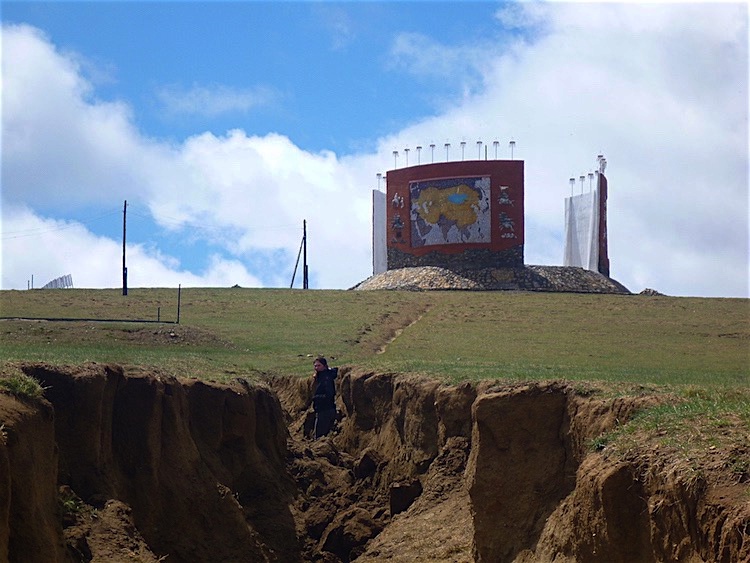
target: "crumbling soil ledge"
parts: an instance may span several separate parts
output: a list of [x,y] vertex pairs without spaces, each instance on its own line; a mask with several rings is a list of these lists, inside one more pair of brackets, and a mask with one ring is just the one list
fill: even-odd
[[341,369],[338,385],[340,419],[332,436],[310,442],[309,379],[270,378],[267,385],[223,385],[159,376],[126,374],[121,367],[92,364],[62,369],[34,363],[23,368],[46,386],[45,400],[32,402],[0,395],[0,562],[111,561],[381,561],[387,559],[399,561],[741,561],[750,559],[750,507],[747,476],[738,482],[720,463],[698,474],[673,453],[645,447],[617,457],[590,448],[592,441],[641,408],[663,399],[651,396],[609,398],[596,393],[583,395],[564,383],[502,384],[491,382],[450,386],[428,379]]

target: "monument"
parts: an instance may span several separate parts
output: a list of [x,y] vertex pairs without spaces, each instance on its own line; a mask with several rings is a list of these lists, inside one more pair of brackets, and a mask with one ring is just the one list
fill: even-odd
[[374,194],[374,219],[373,224],[374,272],[414,266],[436,266],[450,269],[511,267],[524,265],[524,161],[493,160],[475,160],[418,165],[389,171],[386,176],[386,193]]
[[[488,160],[486,150],[484,160],[462,160],[449,162],[446,142],[446,162],[419,164],[391,170],[384,175],[378,174],[379,189],[373,191],[373,275],[352,289],[446,289],[547,291],[601,293],[630,293],[626,287],[609,277],[609,261],[607,243],[607,180],[604,174],[606,160],[599,155],[599,171],[589,173],[589,191],[584,193],[585,175],[581,176],[581,193],[565,199],[565,257],[563,266],[526,265],[524,259],[525,232],[524,227],[524,160]],[[380,190],[380,182],[385,179],[385,192]]]
[[[579,267],[608,276],[610,271],[609,265],[607,231],[607,180],[604,174],[606,167],[606,160],[602,155],[598,155],[598,170],[594,173],[590,173],[589,191],[584,191],[585,177],[581,175],[581,194],[574,195],[575,178],[570,178],[571,196],[565,200],[565,229],[564,266]],[[596,187],[591,186],[594,175],[596,179]]]

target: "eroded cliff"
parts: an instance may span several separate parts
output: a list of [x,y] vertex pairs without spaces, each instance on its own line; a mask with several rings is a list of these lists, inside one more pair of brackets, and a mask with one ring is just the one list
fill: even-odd
[[[275,377],[259,385],[239,381],[226,385],[125,372],[121,367],[92,364],[62,369],[41,365],[22,366],[45,386],[45,400],[31,402],[0,394],[0,561],[353,561],[650,561],[740,561],[750,559],[748,477],[720,471],[692,473],[670,452],[634,451],[624,456],[608,456],[591,448],[592,441],[645,406],[664,399],[649,395],[626,399],[580,393],[564,383],[504,384],[489,382],[451,386],[427,379],[341,370],[339,385],[340,420],[332,437],[310,442],[309,380]],[[732,454],[747,457],[747,449]]]

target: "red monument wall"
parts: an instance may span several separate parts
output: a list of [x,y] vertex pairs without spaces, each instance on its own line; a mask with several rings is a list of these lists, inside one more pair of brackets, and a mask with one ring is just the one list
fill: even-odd
[[608,189],[607,180],[603,173],[600,173],[598,177],[599,203],[599,221],[598,230],[599,238],[598,242],[599,246],[599,252],[598,271],[609,278],[610,272],[610,263],[608,255],[607,224],[607,205]]
[[419,165],[390,171],[386,174],[387,221],[387,268],[392,269],[413,266],[438,266],[453,269],[473,269],[524,266],[524,161],[476,160]]

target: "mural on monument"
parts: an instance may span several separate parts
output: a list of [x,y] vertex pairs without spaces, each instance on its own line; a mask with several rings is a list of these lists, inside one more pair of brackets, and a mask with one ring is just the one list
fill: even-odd
[[436,245],[491,242],[490,177],[474,178],[454,178],[412,182],[409,187],[411,204],[410,214],[411,220],[411,239],[412,247]]

